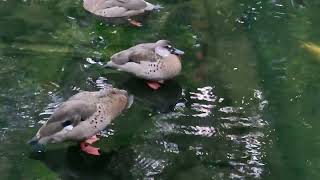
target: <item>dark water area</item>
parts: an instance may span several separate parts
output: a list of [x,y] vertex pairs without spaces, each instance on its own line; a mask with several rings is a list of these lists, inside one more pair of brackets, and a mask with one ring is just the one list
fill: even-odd
[[[265,1],[253,0],[157,0],[149,1],[164,6],[161,10],[142,17],[143,27],[136,28],[126,24],[112,24],[89,14],[83,9],[81,0],[66,1],[40,0],[0,0],[0,154],[0,179],[135,179],[312,179],[320,179],[320,134],[318,130],[320,111],[317,110],[320,104],[320,23],[319,18],[320,2],[313,0],[269,0]],[[47,146],[44,153],[33,153],[27,142],[60,104],[74,94],[84,90],[97,90],[111,85],[125,89],[135,96],[135,101],[132,107],[102,133],[103,138],[97,143],[103,152],[101,157],[91,157],[80,152],[78,145],[73,142]],[[102,67],[111,55],[136,44],[146,42],[154,42],[160,39],[168,39],[177,47],[187,53],[182,57],[183,69],[180,75],[167,83],[158,91],[152,91],[146,86],[144,81],[133,77],[126,73]]]

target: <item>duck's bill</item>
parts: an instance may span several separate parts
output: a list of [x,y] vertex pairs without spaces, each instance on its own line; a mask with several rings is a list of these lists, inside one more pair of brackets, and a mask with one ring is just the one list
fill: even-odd
[[178,49],[174,48],[174,54],[179,55],[183,55],[184,53],[185,52]]

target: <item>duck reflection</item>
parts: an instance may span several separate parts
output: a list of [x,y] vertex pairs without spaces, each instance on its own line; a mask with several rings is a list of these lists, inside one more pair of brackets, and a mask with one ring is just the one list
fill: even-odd
[[93,179],[97,180],[101,179],[105,180],[114,179],[132,179],[130,171],[131,167],[133,163],[132,150],[128,148],[118,149],[117,151],[107,152],[102,152],[101,156],[89,156],[85,154],[79,150],[78,146],[70,146],[69,148],[51,149],[43,153],[34,153],[30,154],[30,158],[38,160],[42,162],[50,169],[55,172],[63,179]]
[[146,84],[144,80],[142,80],[132,77],[133,78],[129,78],[121,84],[118,86],[125,89],[129,92],[135,96],[135,100],[139,102],[139,101],[144,103],[143,104],[148,106],[154,111],[162,113],[165,113],[173,111],[176,104],[183,100],[182,94],[182,90],[181,86],[177,83],[177,81],[172,80],[166,81],[166,82],[160,89],[155,91],[155,90],[150,89]]

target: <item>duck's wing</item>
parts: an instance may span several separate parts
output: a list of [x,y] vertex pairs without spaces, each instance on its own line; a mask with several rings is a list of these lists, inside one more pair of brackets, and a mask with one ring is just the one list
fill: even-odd
[[67,101],[60,106],[49,119],[40,129],[37,135],[39,137],[38,138],[52,135],[62,130],[67,127],[72,128],[78,125],[80,121],[84,121],[87,119],[96,112],[96,106],[95,104],[80,100],[70,100],[72,101]]
[[156,61],[156,56],[154,50],[154,48],[150,48],[149,46],[139,45],[120,52],[115,54],[111,57],[111,61],[116,64],[118,65],[122,65],[129,62],[139,63],[142,61],[147,61],[152,62]]
[[156,55],[154,51],[155,50],[147,49],[139,49],[141,50],[134,51],[129,55],[129,59],[131,62],[140,63],[142,61],[155,62],[156,60]]
[[143,0],[114,0],[118,2],[116,3],[114,3],[120,7],[126,8],[128,10],[138,10],[145,9],[147,7],[147,3]]
[[148,7],[150,3],[149,4],[142,0],[84,0],[83,5],[85,9],[99,16],[108,17],[110,18],[115,17],[123,17],[136,15],[144,12],[145,8],[149,9]]
[[85,9],[90,12],[95,13],[99,10],[105,9],[108,8],[114,7],[112,1],[108,0],[83,0],[83,5],[84,9]]

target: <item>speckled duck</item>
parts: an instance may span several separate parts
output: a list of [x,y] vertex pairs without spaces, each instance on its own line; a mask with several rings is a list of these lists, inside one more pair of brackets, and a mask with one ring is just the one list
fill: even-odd
[[110,60],[106,65],[106,67],[114,68],[130,73],[142,79],[148,80],[149,87],[156,90],[162,86],[158,83],[163,83],[165,80],[172,79],[180,73],[182,67],[181,62],[180,56],[184,54],[184,52],[173,47],[169,41],[165,40],[160,40],[154,43],[147,43],[139,44],[126,50],[120,52],[113,55]]
[[83,2],[83,6],[87,11],[96,15],[102,17],[110,19],[115,18],[122,18],[126,19],[132,24],[136,26],[142,26],[142,24],[132,19],[130,19],[134,16],[142,14],[146,12],[150,11],[161,8],[143,0],[84,0]]
[[99,140],[96,136],[96,134],[103,130],[119,115],[132,104],[132,98],[125,90],[121,90],[114,88],[109,88],[94,92],[83,91],[71,97],[66,101],[60,105],[58,109],[54,112],[46,123],[42,126],[34,137],[29,143],[33,145],[44,145],[48,143],[57,143],[65,141],[76,141],[81,142],[80,146],[83,151],[89,154],[95,155],[99,155],[99,149],[90,145]]

